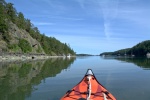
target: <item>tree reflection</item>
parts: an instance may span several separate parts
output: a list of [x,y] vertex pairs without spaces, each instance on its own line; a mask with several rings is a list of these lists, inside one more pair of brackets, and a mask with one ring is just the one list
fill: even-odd
[[144,69],[150,70],[150,59],[146,58],[141,58],[143,57],[139,58],[115,58],[115,59],[128,62],[129,63],[133,63],[138,66]]
[[34,61],[16,62],[11,62],[7,63],[3,62],[0,62],[0,100],[25,100],[25,98],[31,95],[32,91],[36,91],[37,90],[33,87],[36,85],[40,84],[41,82],[41,80],[43,80],[48,77],[54,77],[58,74],[64,69],[66,69],[74,62],[75,58],[66,59],[58,58],[51,58],[51,59],[39,61]]

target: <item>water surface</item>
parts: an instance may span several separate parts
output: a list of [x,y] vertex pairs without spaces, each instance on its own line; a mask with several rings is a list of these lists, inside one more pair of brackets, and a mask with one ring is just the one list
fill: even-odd
[[116,58],[112,57],[102,58],[98,56],[94,57],[83,57],[69,58],[71,59],[65,58],[67,59],[59,58],[52,58],[47,60],[39,61],[33,61],[15,62],[11,62],[7,63],[3,62],[0,62],[0,100],[59,100],[62,96],[82,79],[88,68],[92,69],[99,82],[109,90],[117,99],[118,100],[150,100],[150,94],[149,96],[150,90],[150,59],[144,58]]

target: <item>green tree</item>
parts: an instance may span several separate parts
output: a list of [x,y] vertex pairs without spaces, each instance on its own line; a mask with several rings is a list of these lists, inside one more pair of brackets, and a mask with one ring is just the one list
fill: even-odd
[[6,6],[6,12],[8,16],[8,17],[14,24],[16,21],[17,16],[16,13],[16,9],[14,8],[12,3],[7,3]]
[[3,3],[4,2],[0,2],[0,32],[5,33],[8,29],[8,28],[7,24],[5,20],[6,19],[5,16],[6,18],[5,13],[5,9]]
[[0,32],[1,34],[0,35],[2,35],[3,40],[7,42],[9,42],[11,38],[11,37],[8,33],[8,26],[5,20],[5,15],[3,13],[3,8],[0,4]]
[[25,19],[23,13],[19,12],[18,14],[18,18],[16,19],[18,19],[16,23],[19,28],[25,29],[25,24],[26,26]]
[[25,30],[28,32],[30,32],[30,30],[32,26],[32,25],[29,19],[26,19],[25,22]]

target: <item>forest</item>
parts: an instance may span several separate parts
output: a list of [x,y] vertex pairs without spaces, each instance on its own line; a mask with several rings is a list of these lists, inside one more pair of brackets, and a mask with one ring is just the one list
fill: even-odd
[[[15,24],[20,30],[24,30],[27,33],[41,45],[38,45],[38,50],[37,48],[36,53],[43,53],[42,50],[44,50],[44,53],[50,55],[69,55],[67,54],[75,55],[75,54],[74,50],[70,47],[70,45],[66,43],[62,43],[54,37],[49,37],[44,34],[45,33],[40,33],[40,30],[35,26],[31,23],[30,19],[25,18],[23,13],[21,12],[16,12],[18,11],[14,8],[12,3],[8,3],[4,1],[6,0],[0,0],[0,42],[1,42],[8,47],[4,49],[0,45],[1,52],[15,52],[28,53],[32,52],[32,47],[34,47],[34,45],[30,45],[32,44],[27,40],[29,39],[23,38],[16,38],[18,41],[18,43],[14,43],[14,44],[11,43],[12,37],[12,32],[11,35],[9,31],[11,28],[10,22],[11,23]],[[36,43],[35,45],[37,45]],[[5,42],[2,42],[3,41]]]
[[128,56],[126,55],[131,56],[146,56],[147,53],[150,53],[150,40],[145,40],[147,41],[144,41],[140,43],[139,43],[131,48],[129,48],[118,50],[114,52],[106,52],[99,54],[102,55],[109,55],[124,56]]

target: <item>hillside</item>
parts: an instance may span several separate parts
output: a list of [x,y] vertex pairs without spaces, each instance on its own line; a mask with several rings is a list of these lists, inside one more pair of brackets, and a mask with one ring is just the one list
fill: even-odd
[[53,37],[48,37],[43,34],[41,34],[37,27],[36,27],[31,23],[29,19],[24,18],[24,17],[23,13],[19,12],[17,12],[12,3],[6,3],[5,0],[1,0],[0,3],[0,54],[4,53],[15,54],[13,53],[26,54],[43,54],[55,56],[58,55],[69,55],[67,54],[75,55],[75,53],[67,43],[61,43],[60,41]]
[[118,50],[114,52],[106,52],[99,54],[102,55],[119,55],[120,56],[129,55],[134,56],[132,55],[137,56],[146,56],[147,53],[150,53],[150,40],[145,40],[147,41],[144,41],[140,43],[139,43],[131,48],[129,48]]

